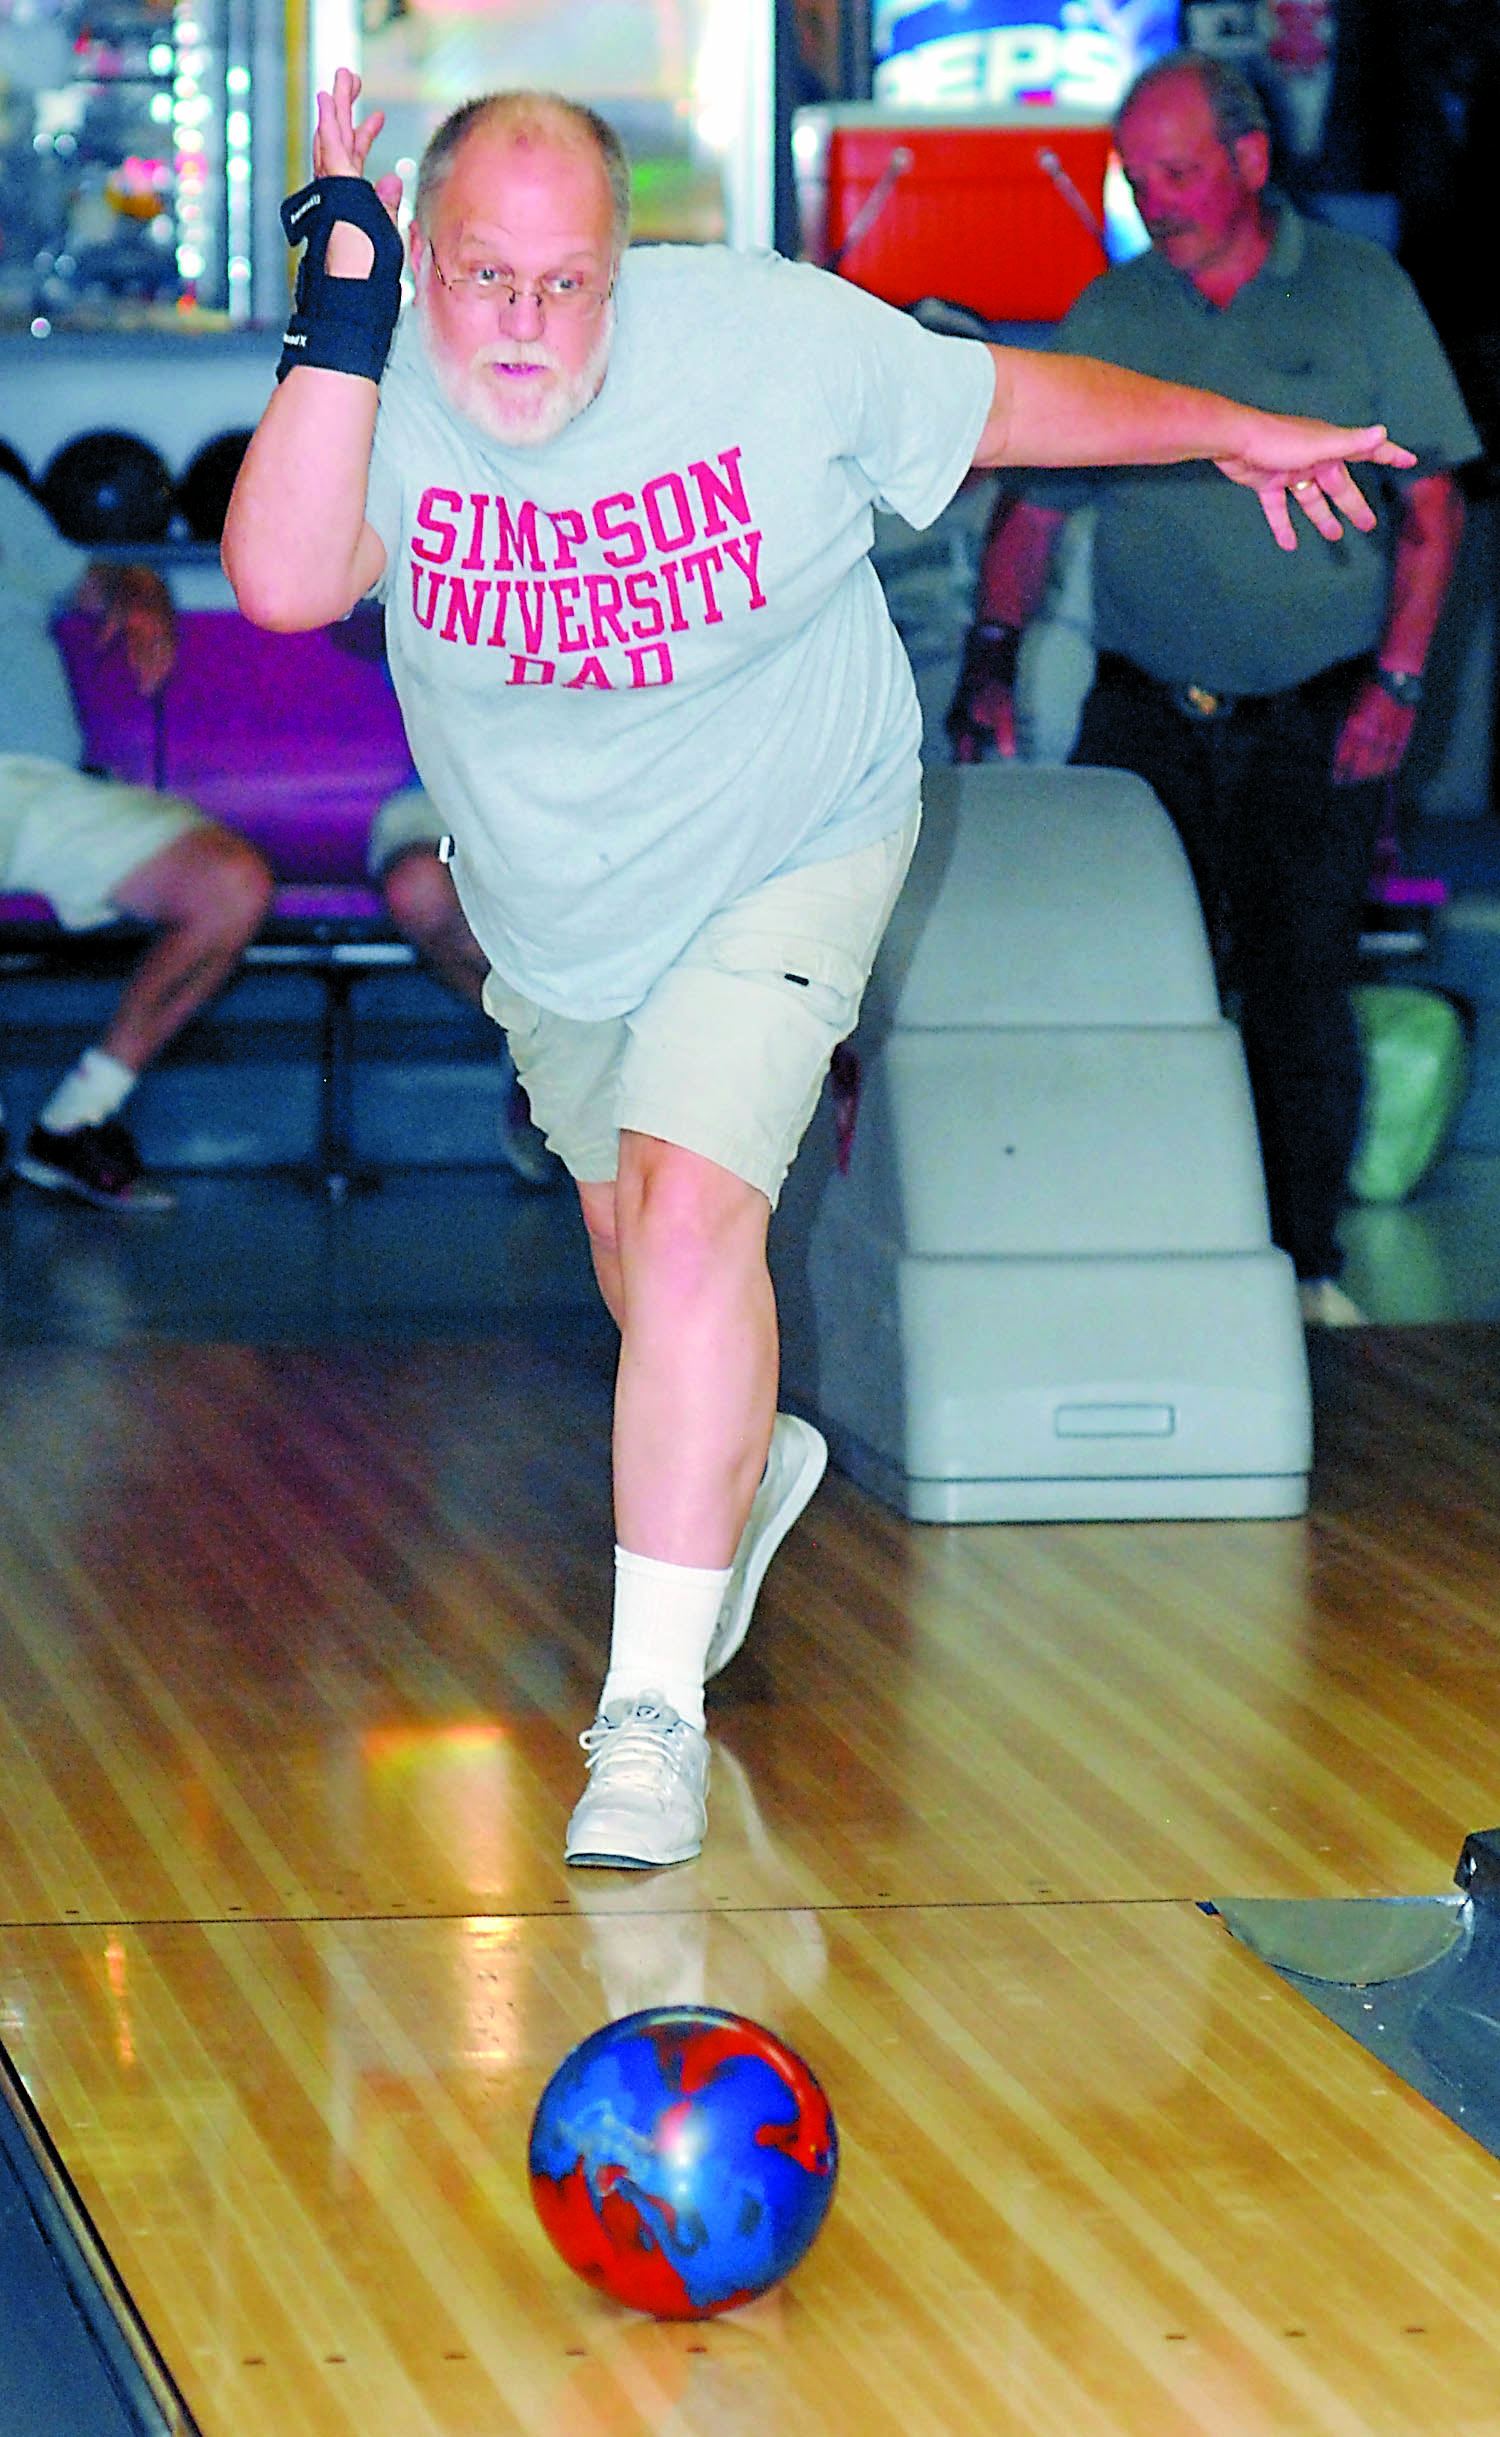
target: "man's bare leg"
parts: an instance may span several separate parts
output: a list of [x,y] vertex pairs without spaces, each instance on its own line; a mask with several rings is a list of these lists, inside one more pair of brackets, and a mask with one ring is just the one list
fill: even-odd
[[598,1719],[585,1738],[591,1781],[569,1824],[565,1853],[573,1864],[650,1868],[690,1859],[702,1844],[709,1756],[702,1725],[707,1652],[731,1581],[731,1563],[764,1467],[774,1416],[778,1366],[777,1314],[765,1254],[770,1205],[763,1194],[715,1163],[656,1138],[626,1132],[614,1185],[581,1184],[580,1197],[601,1290],[622,1331],[614,1414],[616,1585],[610,1661]]
[[128,875],[113,891],[113,901],[121,911],[156,926],[157,934],[127,981],[100,1045],[107,1053],[138,1075],[226,982],[263,919],[272,896],[272,876],[249,842],[228,829],[209,826],[191,829]]
[[619,1544],[642,1555],[703,1569],[729,1565],[764,1466],[775,1410],[779,1354],[774,1296],[765,1256],[770,1207],[764,1194],[712,1161],[649,1136],[622,1135],[619,1174],[613,1185],[580,1185],[579,1192],[601,1291],[622,1332],[614,1420],[615,1521]]

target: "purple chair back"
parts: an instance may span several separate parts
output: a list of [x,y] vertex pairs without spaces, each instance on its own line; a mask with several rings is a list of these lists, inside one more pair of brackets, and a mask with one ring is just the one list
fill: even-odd
[[178,661],[156,704],[139,696],[119,643],[100,650],[95,621],[73,613],[62,617],[56,630],[79,712],[87,761],[112,776],[181,794],[207,815],[241,832],[261,850],[278,882],[364,886],[367,830],[382,799],[416,780],[402,721],[379,641],[379,617],[361,608],[345,625],[298,634],[266,633],[232,611],[196,610],[180,615]]

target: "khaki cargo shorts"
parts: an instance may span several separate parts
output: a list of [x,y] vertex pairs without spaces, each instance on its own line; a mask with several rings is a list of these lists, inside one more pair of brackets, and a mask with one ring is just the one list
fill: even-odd
[[819,1097],[833,1049],[854,1029],[868,976],[910,864],[921,816],[915,811],[907,823],[867,849],[779,874],[711,917],[637,1008],[615,1019],[583,1023],[537,1007],[491,974],[484,991],[486,1011],[503,1027],[536,1123],[576,1180],[607,1183],[617,1172],[619,1134],[626,1129],[668,1141],[716,1162],[763,1192],[773,1206]]

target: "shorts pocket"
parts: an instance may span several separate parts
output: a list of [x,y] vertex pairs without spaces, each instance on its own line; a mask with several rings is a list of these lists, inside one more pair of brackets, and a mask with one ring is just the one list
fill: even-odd
[[868,974],[863,958],[824,939],[778,934],[739,932],[713,944],[712,953],[703,959],[716,969],[745,980],[757,980],[807,1011],[820,1025],[853,1029]]

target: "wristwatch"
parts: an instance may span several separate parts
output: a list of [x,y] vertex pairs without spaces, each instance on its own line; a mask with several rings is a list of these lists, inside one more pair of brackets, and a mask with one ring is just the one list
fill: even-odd
[[1420,675],[1412,672],[1392,670],[1376,662],[1373,673],[1376,681],[1392,700],[1404,707],[1416,709],[1423,699],[1423,681]]

